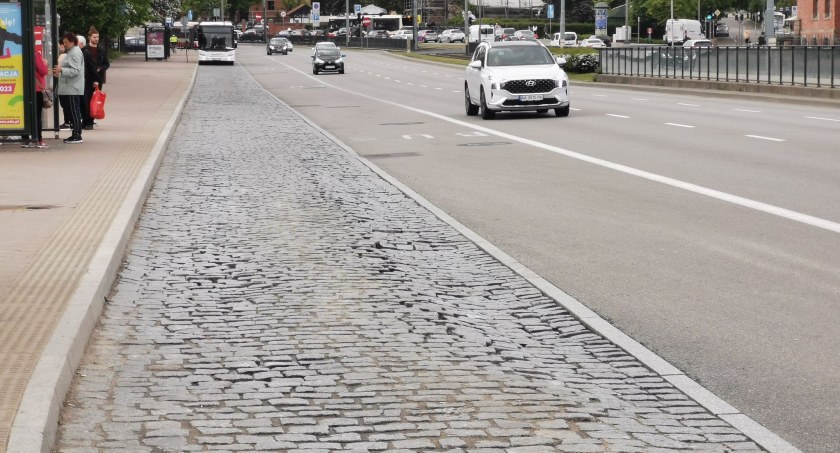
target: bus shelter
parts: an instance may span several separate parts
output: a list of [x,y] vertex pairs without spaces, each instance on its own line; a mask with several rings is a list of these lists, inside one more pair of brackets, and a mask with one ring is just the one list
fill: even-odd
[[[48,0],[22,0],[14,2],[0,3],[0,107],[0,134],[5,140],[22,141],[25,136],[34,137],[37,116],[35,76],[35,58],[45,58],[50,69],[57,63],[57,32],[58,22],[54,4]],[[45,109],[42,130],[52,130],[58,138],[58,110],[56,102],[51,109]],[[55,85],[55,78],[47,77],[47,88],[53,89]]]

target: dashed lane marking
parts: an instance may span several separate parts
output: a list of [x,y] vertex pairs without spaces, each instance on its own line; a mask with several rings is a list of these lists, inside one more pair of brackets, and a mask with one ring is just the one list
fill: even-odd
[[819,117],[813,117],[809,116],[805,118],[810,119],[826,121],[839,122],[840,122],[840,119],[829,118]]
[[784,141],[786,140],[777,138],[762,136],[755,135],[751,135],[747,134],[746,137],[764,140],[770,141],[781,142],[786,142]]
[[695,126],[691,125],[680,124],[676,123],[663,123],[666,125],[678,127],[687,128],[695,128]]
[[622,118],[626,119],[630,118],[629,116],[614,114],[606,114],[606,116],[608,116],[618,118]]

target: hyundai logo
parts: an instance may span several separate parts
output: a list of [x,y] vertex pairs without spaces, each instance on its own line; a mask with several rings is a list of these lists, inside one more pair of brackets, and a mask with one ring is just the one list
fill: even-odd
[[525,82],[525,85],[528,87],[534,87],[536,85],[536,81],[534,80],[529,80]]

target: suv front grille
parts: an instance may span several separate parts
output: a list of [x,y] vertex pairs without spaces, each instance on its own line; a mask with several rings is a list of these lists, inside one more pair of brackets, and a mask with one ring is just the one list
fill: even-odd
[[552,79],[524,79],[522,80],[514,80],[504,83],[501,88],[506,90],[514,94],[545,93],[550,91],[557,86],[556,81]]

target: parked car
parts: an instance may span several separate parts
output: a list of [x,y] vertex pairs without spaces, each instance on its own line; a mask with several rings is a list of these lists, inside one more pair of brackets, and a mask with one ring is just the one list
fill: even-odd
[[465,40],[465,36],[464,32],[459,29],[447,29],[442,32],[439,37],[440,42],[445,43],[459,42],[463,43]]
[[276,37],[271,39],[267,45],[267,55],[271,55],[275,53],[280,53],[284,55],[288,54],[289,50],[292,46],[292,44],[287,38],[283,37]]
[[498,111],[512,111],[535,110],[540,114],[554,108],[556,116],[564,117],[569,115],[570,110],[569,83],[568,77],[561,67],[566,61],[561,57],[555,58],[541,42],[533,40],[518,41],[483,42],[478,45],[466,69],[465,82],[465,111],[470,117],[481,113],[482,119],[492,119]]
[[124,45],[126,52],[145,52],[146,45],[144,36],[140,36],[136,37],[125,37]]
[[387,30],[371,30],[368,34],[367,36],[371,38],[388,38],[389,34]]
[[413,32],[412,30],[400,29],[401,30],[397,30],[390,35],[390,38],[397,39],[404,39],[409,40],[413,39]]
[[336,47],[324,47],[320,48],[316,48],[314,54],[312,55],[313,67],[313,74],[317,75],[325,71],[336,72],[340,74],[343,74],[345,70],[344,60],[343,59],[346,55],[341,54],[339,49]]
[[728,26],[724,24],[719,24],[715,29],[715,36],[720,37],[729,37],[730,35]]
[[[577,47],[578,43],[577,34],[574,32],[565,32],[562,39],[562,43],[563,47]],[[561,46],[561,33],[554,33],[550,42],[549,46]]]
[[712,47],[712,42],[707,39],[691,39],[683,42],[683,47],[691,48]]
[[427,29],[418,31],[418,42],[438,42],[438,32],[435,30]]
[[495,31],[496,41],[509,41],[516,31],[515,28],[500,28]]
[[538,39],[538,35],[534,32],[530,30],[516,30],[510,40],[534,40]]
[[598,38],[594,37],[590,37],[580,41],[580,47],[603,48],[607,47],[604,41]]

